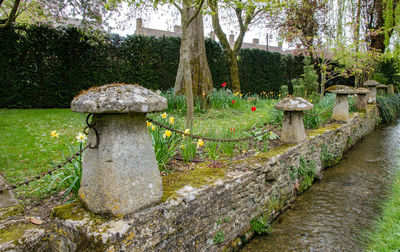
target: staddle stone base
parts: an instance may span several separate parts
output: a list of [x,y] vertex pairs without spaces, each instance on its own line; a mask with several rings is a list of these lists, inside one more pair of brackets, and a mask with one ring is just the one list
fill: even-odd
[[303,117],[303,112],[301,111],[284,111],[284,116],[281,135],[281,140],[286,143],[299,143],[303,141],[307,138],[304,125],[302,115]]
[[375,104],[376,102],[377,91],[376,87],[369,87],[367,88],[371,91],[370,92],[367,96],[368,103]]
[[356,98],[356,102],[355,105],[357,109],[357,111],[364,112],[366,112],[367,108],[367,98],[366,94],[357,94]]
[[[87,149],[84,154],[81,187],[79,192],[79,196],[89,209],[95,213],[118,216],[123,216],[149,206],[159,201],[162,196],[162,182],[147,126],[144,113],[131,113],[127,114],[94,114],[93,121],[98,132],[100,141],[98,148],[94,149]],[[88,137],[88,143],[96,143],[95,133],[91,130]]]
[[348,122],[349,120],[349,110],[348,99],[347,94],[336,94],[336,98],[332,113],[332,119],[336,121]]

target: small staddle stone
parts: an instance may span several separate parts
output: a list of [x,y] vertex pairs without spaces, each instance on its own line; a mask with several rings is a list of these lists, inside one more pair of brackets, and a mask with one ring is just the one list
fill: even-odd
[[367,104],[368,106],[367,99],[367,94],[371,93],[370,92],[367,88],[359,88],[355,89],[356,98],[356,102],[355,105],[358,111],[362,112],[366,112],[367,110]]
[[386,85],[381,84],[377,86],[376,85],[378,95],[384,95],[388,92],[387,91],[388,86]]
[[[0,208],[8,207],[18,205],[18,203],[14,197],[14,196],[11,190],[4,190],[6,191],[0,192]],[[7,187],[7,184],[5,179],[0,175],[0,189],[3,189]]]
[[388,95],[393,94],[394,94],[394,85],[392,84],[388,84],[387,94],[390,94]]
[[348,122],[349,120],[349,114],[348,95],[350,94],[354,94],[354,89],[350,87],[342,85],[338,85],[335,87],[331,87],[328,91],[336,94],[335,104],[334,105],[331,118],[336,121]]
[[298,97],[292,98],[288,97],[283,99],[279,103],[275,104],[275,108],[279,110],[284,110],[284,116],[281,135],[281,140],[286,143],[299,143],[305,140],[307,137],[305,130],[303,119],[303,110],[313,110],[313,104],[302,98]]
[[[88,89],[74,98],[70,106],[73,111],[85,113],[94,113],[93,122],[98,133],[100,141],[97,149],[88,148],[85,152],[83,158],[82,178],[79,196],[89,209],[98,214],[110,214],[116,216],[123,216],[158,202],[162,196],[162,182],[155,155],[147,128],[145,116],[147,112],[160,111],[165,110],[167,106],[167,100],[157,94],[137,85],[112,84]],[[94,131],[90,130],[88,138],[88,143],[96,143],[96,138]]]
[[374,80],[367,80],[363,85],[363,86],[368,88],[369,89],[371,93],[367,96],[368,100],[368,103],[376,103],[377,89],[376,87],[379,85],[380,85],[380,83]]

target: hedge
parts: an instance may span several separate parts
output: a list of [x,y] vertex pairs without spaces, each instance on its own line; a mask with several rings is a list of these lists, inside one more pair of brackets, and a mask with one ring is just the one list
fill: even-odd
[[[179,61],[180,38],[170,37],[159,38],[136,35],[124,38],[117,35],[111,35],[100,38],[83,33],[72,27],[55,29],[44,25],[27,25],[0,30],[0,108],[34,108],[69,107],[73,96],[82,90],[94,86],[113,82],[136,83],[154,90],[167,90],[173,87]],[[278,93],[281,85],[291,85],[289,80],[299,77],[302,73],[302,57],[269,52],[256,49],[244,49],[240,51],[239,70],[242,91],[246,93],[257,93],[273,91]],[[230,87],[229,67],[223,50],[220,44],[210,39],[206,39],[206,49],[207,57],[215,87],[226,81]]]

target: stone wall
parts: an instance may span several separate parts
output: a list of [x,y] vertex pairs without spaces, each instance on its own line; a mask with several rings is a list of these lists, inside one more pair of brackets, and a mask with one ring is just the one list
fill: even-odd
[[[345,151],[374,129],[376,124],[376,108],[370,107],[370,112],[351,115],[351,121],[345,124],[331,124],[319,129],[308,131],[308,139],[300,144],[282,146],[267,152],[241,160],[225,164],[223,168],[223,176],[208,176],[204,185],[191,183],[178,190],[162,203],[140,211],[124,219],[104,219],[88,212],[76,203],[55,208],[54,213],[52,230],[43,242],[47,242],[49,249],[61,251],[205,251],[218,251],[237,248],[254,234],[250,222],[261,216],[270,222],[300,193],[310,185],[315,178],[322,178],[324,168],[338,162]],[[198,169],[208,170],[203,163]]]

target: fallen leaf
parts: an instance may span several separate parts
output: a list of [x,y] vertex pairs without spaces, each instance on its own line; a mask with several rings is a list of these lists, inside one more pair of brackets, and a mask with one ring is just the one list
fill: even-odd
[[37,225],[41,225],[43,222],[43,220],[38,219],[31,217],[29,219],[30,222]]

